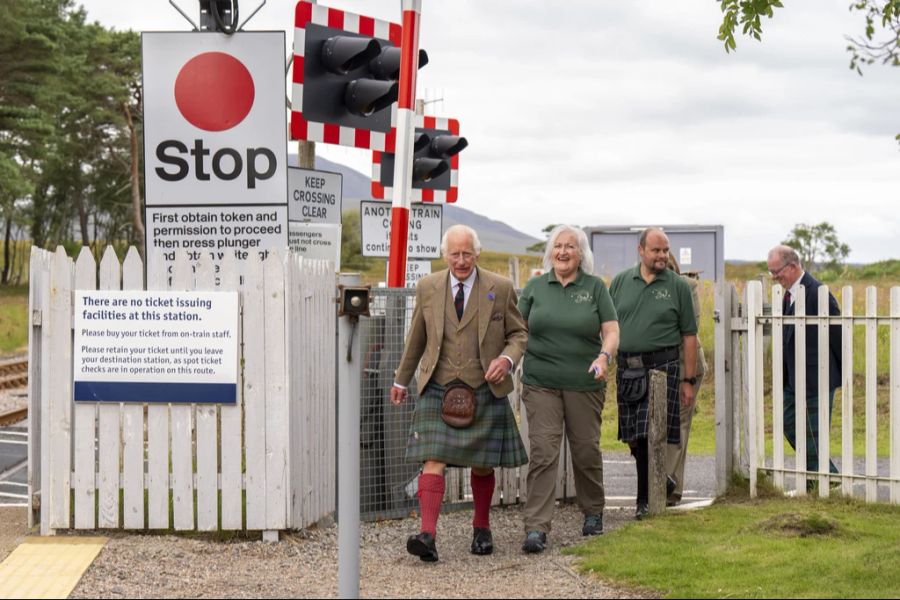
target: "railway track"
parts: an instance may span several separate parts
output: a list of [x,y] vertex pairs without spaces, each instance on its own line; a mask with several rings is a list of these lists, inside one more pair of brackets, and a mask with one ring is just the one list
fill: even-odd
[[19,388],[27,386],[28,380],[28,362],[27,358],[14,358],[0,361],[0,389],[8,389]]
[[25,419],[28,413],[27,407],[23,408],[19,408],[0,414],[0,427],[16,423]]

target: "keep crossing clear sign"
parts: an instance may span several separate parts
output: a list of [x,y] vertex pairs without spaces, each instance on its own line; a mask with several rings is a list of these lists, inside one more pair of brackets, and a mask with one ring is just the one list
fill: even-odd
[[[427,259],[440,258],[440,244],[442,233],[442,205],[429,203],[412,204],[410,211],[408,234],[408,259]],[[363,201],[360,204],[360,212],[362,247],[362,256],[389,258],[390,244],[391,202]]]
[[342,174],[293,167],[288,167],[289,200],[289,220],[293,222],[322,223],[337,225],[341,223],[342,200]]

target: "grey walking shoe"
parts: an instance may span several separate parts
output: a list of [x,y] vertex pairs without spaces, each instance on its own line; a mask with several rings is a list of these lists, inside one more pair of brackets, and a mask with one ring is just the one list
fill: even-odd
[[584,536],[603,535],[603,523],[602,514],[585,515],[582,531],[582,535]]
[[522,550],[527,553],[540,553],[546,548],[546,533],[534,530],[536,531],[529,531],[523,543]]

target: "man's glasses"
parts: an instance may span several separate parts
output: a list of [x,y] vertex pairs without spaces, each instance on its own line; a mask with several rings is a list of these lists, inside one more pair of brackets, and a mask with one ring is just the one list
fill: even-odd
[[790,266],[790,262],[786,264],[774,271],[770,270],[769,273],[772,278],[778,277],[781,273],[783,271],[789,266]]

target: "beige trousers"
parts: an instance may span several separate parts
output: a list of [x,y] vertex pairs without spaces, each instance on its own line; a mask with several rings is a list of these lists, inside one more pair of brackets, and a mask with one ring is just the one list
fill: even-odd
[[688,443],[692,420],[696,409],[700,386],[698,384],[694,404],[688,408],[681,406],[680,425],[680,444],[667,444],[666,459],[666,473],[676,480],[676,488],[668,500],[681,501],[684,487],[684,474]]
[[526,408],[530,449],[527,482],[527,498],[524,509],[525,530],[549,533],[555,504],[557,472],[563,432],[567,435],[573,466],[577,500],[584,514],[601,514],[605,504],[602,456],[600,446],[601,417],[604,400],[604,391],[569,391],[524,385],[522,398]]

